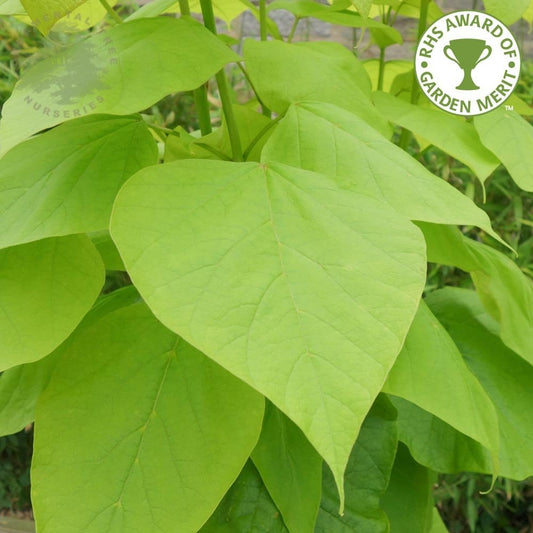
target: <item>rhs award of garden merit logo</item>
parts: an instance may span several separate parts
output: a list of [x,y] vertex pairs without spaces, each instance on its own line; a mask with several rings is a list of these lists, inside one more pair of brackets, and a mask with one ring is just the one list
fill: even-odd
[[436,105],[446,111],[456,115],[473,116],[486,113],[502,105],[512,93],[519,79],[521,58],[517,42],[507,27],[497,19],[485,13],[474,11],[461,11],[446,15],[432,24],[423,35],[417,47],[415,70],[420,86],[427,97]]

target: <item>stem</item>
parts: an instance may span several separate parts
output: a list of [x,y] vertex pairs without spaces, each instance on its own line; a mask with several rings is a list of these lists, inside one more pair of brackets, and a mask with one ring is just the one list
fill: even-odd
[[251,152],[264,135],[274,126],[285,116],[285,111],[283,113],[279,115],[273,120],[266,125],[254,138],[250,143],[244,152],[243,157],[246,162]]
[[476,10],[477,8],[478,0],[473,0],[473,3],[472,10]]
[[190,14],[190,9],[188,0],[179,0],[179,2],[180,12],[182,16],[189,16]]
[[101,4],[105,9],[107,12],[116,23],[122,23],[123,21],[121,18],[114,10],[109,4],[106,0],[99,0]]
[[380,48],[379,66],[378,85],[377,87],[379,92],[383,90],[384,81],[385,67],[385,48]]
[[[212,132],[212,129],[210,113],[210,108],[207,95],[207,85],[203,84],[198,88],[193,91],[194,98],[201,134],[203,136],[207,135]],[[179,0],[180,12],[182,16],[190,16],[190,8],[188,0]]]
[[287,39],[287,42],[291,43],[297,28],[298,24],[300,20],[300,17],[295,17],[295,19],[291,28],[289,35]]
[[261,41],[266,41],[268,33],[267,22],[266,0],[259,0],[259,10],[260,32],[260,37]]
[[[218,87],[223,110],[229,135],[233,158],[234,161],[243,161],[241,142],[238,130],[233,112],[229,89],[224,70],[224,68],[215,75]],[[211,0],[200,0],[201,8],[205,27],[216,35],[216,23],[212,4]]]
[[202,136],[207,135],[212,132],[212,128],[211,121],[209,105],[207,94],[207,85],[203,84],[193,92],[199,123]]
[[[430,0],[421,0],[420,16],[418,28],[418,40],[419,42],[425,30],[427,25],[428,11]],[[411,104],[416,105],[420,94],[415,72],[413,72],[412,88],[411,95]],[[402,149],[407,150],[409,144],[410,134],[409,130],[403,128],[400,139],[399,145]]]

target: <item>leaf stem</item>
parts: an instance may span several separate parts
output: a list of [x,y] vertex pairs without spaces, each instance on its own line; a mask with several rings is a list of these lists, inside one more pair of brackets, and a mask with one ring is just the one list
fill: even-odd
[[301,20],[300,17],[295,17],[295,19],[292,26],[289,34],[287,40],[288,43],[291,43],[296,31],[299,21]]
[[[233,111],[229,88],[224,70],[224,68],[215,75],[217,83],[220,97],[222,104],[223,111],[229,135],[233,158],[234,161],[243,161],[242,147],[238,130]],[[201,8],[205,27],[214,34],[217,34],[215,17],[211,0],[200,0]]]
[[243,157],[246,162],[251,152],[264,135],[273,127],[285,116],[285,112],[283,112],[265,126],[253,139],[248,146],[244,152]]
[[182,16],[190,16],[190,8],[188,0],[179,0],[179,4],[180,12]]
[[[420,11],[420,15],[418,27],[418,40],[419,42],[426,28],[427,24],[429,4],[431,0],[421,0]],[[413,73],[411,96],[411,104],[416,105],[418,101],[420,93],[416,76],[416,72]],[[410,131],[403,127],[400,138],[399,145],[402,149],[407,150],[410,138]]]
[[266,4],[266,0],[259,0],[259,11],[260,33],[260,38],[262,41],[266,41],[268,36],[267,17]]
[[123,23],[122,19],[115,11],[107,1],[108,0],[99,0],[101,4],[105,9],[107,12],[116,23]]
[[377,87],[378,91],[382,91],[383,89],[384,82],[385,66],[385,49],[384,47],[380,48],[379,66],[378,83]]

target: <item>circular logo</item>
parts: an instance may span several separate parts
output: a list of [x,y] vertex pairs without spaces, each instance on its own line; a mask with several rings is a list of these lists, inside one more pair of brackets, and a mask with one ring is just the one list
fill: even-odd
[[503,104],[512,93],[519,79],[521,61],[519,49],[516,41],[509,29],[497,19],[488,14],[475,11],[460,11],[446,15],[435,22],[427,29],[420,41],[416,52],[415,69],[419,84],[426,96],[438,107],[453,114],[465,116],[473,116],[486,113]]

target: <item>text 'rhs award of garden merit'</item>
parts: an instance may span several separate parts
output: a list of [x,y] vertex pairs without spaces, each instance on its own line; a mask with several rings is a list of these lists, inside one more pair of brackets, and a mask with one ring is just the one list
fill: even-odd
[[516,41],[509,29],[497,19],[487,14],[474,11],[461,11],[446,15],[431,25],[421,38],[416,53],[416,74],[422,90],[433,103],[442,109],[453,114],[468,116],[484,114],[503,104],[512,93],[518,82],[521,62],[519,49]]

